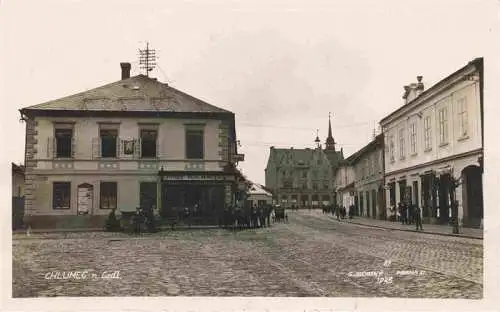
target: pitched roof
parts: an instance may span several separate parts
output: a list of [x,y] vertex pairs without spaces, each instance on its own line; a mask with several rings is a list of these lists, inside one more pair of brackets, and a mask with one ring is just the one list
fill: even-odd
[[[297,164],[310,165],[311,161],[313,160],[313,156],[316,149],[307,148],[303,149],[289,148],[274,148],[270,149],[273,154],[274,152],[275,162],[281,162],[282,159],[291,159],[293,164]],[[342,158],[341,152],[334,152],[322,150],[325,154],[331,165],[335,166]]]
[[248,194],[262,194],[270,196],[272,196],[272,194],[266,190],[264,188],[262,185],[256,183],[252,183],[252,184],[248,191]]
[[483,65],[483,57],[478,57],[469,62],[464,66],[454,72],[438,82],[423,92],[417,97],[412,100],[406,104],[400,107],[385,117],[380,121],[380,124],[384,124],[392,117],[396,115],[405,109],[413,106],[420,101],[440,88],[447,84],[458,75],[462,72],[472,67],[473,67],[477,70],[482,71]]
[[122,112],[126,111],[135,112],[153,112],[198,113],[231,113],[230,111],[214,106],[158,81],[154,78],[150,78],[144,75],[138,75],[133,77],[115,82],[83,92],[37,105],[27,107],[21,110],[21,112],[37,111],[65,111],[110,112]]
[[346,159],[347,163],[351,164],[352,165],[354,164],[365,154],[372,151],[378,147],[383,147],[384,143],[384,139],[383,134],[379,134],[373,140],[356,152],[350,156]]

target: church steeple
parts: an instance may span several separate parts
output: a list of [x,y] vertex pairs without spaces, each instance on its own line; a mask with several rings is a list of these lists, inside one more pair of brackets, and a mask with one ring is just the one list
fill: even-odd
[[317,129],[317,134],[316,138],[314,142],[315,142],[318,148],[320,145],[319,133],[319,129]]
[[331,113],[329,113],[329,123],[328,132],[328,136],[326,140],[326,150],[336,151],[335,150],[335,144],[336,144],[332,135],[331,120]]

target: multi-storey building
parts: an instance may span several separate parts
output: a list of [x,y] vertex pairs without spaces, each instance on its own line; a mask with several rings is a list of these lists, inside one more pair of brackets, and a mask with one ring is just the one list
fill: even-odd
[[316,207],[329,205],[335,203],[334,194],[334,171],[338,164],[343,158],[343,150],[336,151],[331,128],[331,122],[329,119],[329,127],[325,150],[321,147],[319,137],[316,138],[317,147],[313,149],[309,148],[301,149],[292,148],[288,149],[270,148],[270,153],[265,171],[266,187],[272,190],[277,202],[288,207]]
[[355,174],[353,165],[352,158],[348,158],[340,162],[334,173],[335,181],[334,189],[336,194],[336,202],[337,206],[342,206],[346,209],[346,213],[350,213],[351,206],[356,206],[355,199]]
[[377,136],[368,144],[348,158],[351,162],[354,168],[355,181],[354,186],[355,190],[356,214],[362,216],[381,219],[385,219],[387,215],[384,193],[384,161],[383,134]]
[[424,221],[431,222],[448,223],[452,214],[450,194],[452,187],[452,177],[459,180],[461,184],[456,189],[459,222],[466,226],[476,226],[480,224],[483,217],[482,185],[483,157],[483,58],[477,58],[425,91],[421,76],[417,77],[418,82],[405,87],[404,105],[380,121],[384,135],[385,145],[385,175],[387,206],[394,206],[403,200],[422,207]]
[[145,75],[130,77],[130,63],[122,63],[122,80],[68,97],[21,109],[21,115],[26,124],[26,140],[25,163],[26,168],[25,203],[25,217],[27,225],[34,227],[52,227],[101,226],[107,214],[113,209],[117,209],[117,213],[136,210],[138,206],[149,205],[155,207],[155,213],[165,216],[185,207],[195,207],[201,218],[211,219],[223,206],[235,203],[236,181],[239,177],[234,164],[243,157],[237,154],[236,145],[235,118],[232,112],[211,105]]

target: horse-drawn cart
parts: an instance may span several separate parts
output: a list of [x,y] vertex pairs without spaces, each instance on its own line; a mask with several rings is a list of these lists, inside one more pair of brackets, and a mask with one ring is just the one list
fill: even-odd
[[282,222],[288,222],[288,217],[286,213],[285,207],[278,205],[277,204],[274,208],[274,221],[279,223]]

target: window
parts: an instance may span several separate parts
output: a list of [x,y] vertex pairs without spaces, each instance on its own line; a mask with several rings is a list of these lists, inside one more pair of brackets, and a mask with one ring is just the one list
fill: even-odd
[[71,193],[71,183],[69,182],[53,182],[53,209],[70,209]]
[[115,182],[101,182],[100,187],[100,209],[116,209],[117,207],[117,183]]
[[467,103],[467,99],[468,98],[464,97],[458,100],[458,119],[459,125],[460,137],[464,137],[467,136],[468,132],[468,122]]
[[303,171],[305,172],[302,172],[302,176],[303,178],[307,178],[307,171]]
[[431,150],[432,148],[432,142],[431,123],[431,116],[426,116],[424,120],[424,140],[425,150]]
[[316,190],[318,189],[318,185],[315,181],[313,184],[313,189]]
[[188,129],[186,132],[186,159],[204,159],[204,131],[200,130]]
[[404,128],[401,128],[399,131],[399,153],[400,159],[404,159],[405,157],[405,137]]
[[323,187],[325,190],[329,188],[329,183],[327,180],[323,182]]
[[141,157],[144,158],[156,158],[157,156],[157,130],[147,130],[143,129],[140,131],[141,145]]
[[56,147],[56,157],[61,158],[68,158],[72,157],[72,143],[73,129],[69,129],[65,128],[61,129],[56,127],[55,131]]
[[395,158],[394,137],[392,134],[389,138],[389,147],[390,161],[391,163],[395,162]]
[[100,129],[101,152],[101,157],[106,158],[113,158],[117,157],[117,143],[118,131],[115,129]]
[[440,144],[446,144],[448,141],[448,134],[447,115],[447,110],[445,106],[444,108],[442,108],[438,111],[439,121],[439,132]]
[[411,154],[416,154],[417,152],[416,132],[416,127],[415,123],[412,123],[410,126],[410,140]]
[[140,206],[143,207],[152,207],[153,204],[156,208],[157,200],[157,183],[155,182],[140,182]]

